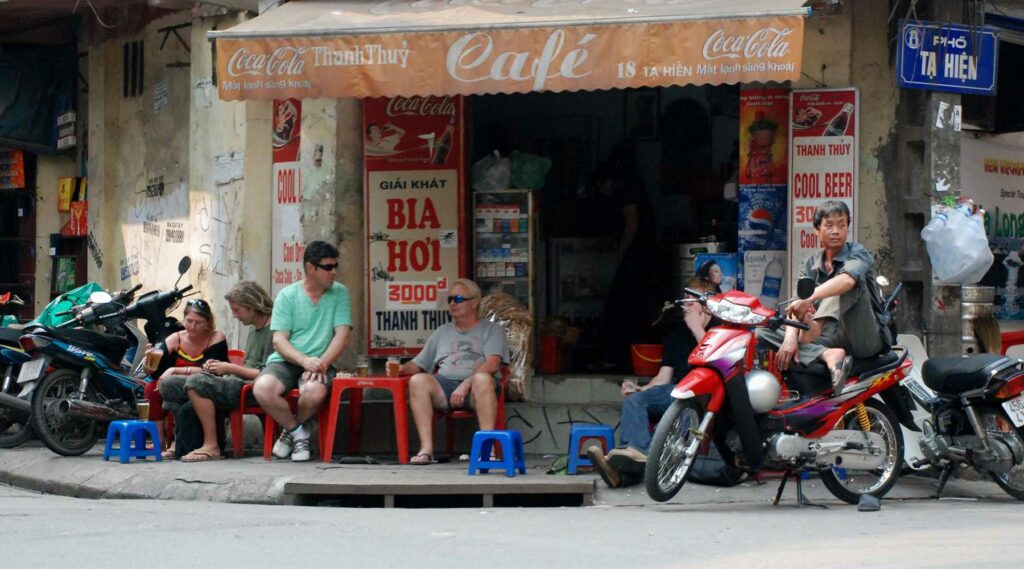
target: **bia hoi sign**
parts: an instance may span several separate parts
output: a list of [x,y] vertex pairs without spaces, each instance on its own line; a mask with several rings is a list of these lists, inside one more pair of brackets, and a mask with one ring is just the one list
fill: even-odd
[[993,28],[983,26],[975,27],[944,23],[906,20],[901,22],[900,41],[897,58],[898,85],[902,87],[970,94],[995,95],[997,78],[999,32]]

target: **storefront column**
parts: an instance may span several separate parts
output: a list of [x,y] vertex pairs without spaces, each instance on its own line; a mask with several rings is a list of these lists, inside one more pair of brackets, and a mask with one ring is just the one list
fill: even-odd
[[340,99],[337,106],[336,175],[335,205],[337,213],[336,240],[341,256],[338,275],[338,279],[348,287],[351,295],[354,335],[351,341],[350,348],[342,358],[342,365],[354,364],[354,356],[367,350],[366,335],[366,289],[365,252],[364,199],[362,145],[362,112],[361,101],[357,99]]

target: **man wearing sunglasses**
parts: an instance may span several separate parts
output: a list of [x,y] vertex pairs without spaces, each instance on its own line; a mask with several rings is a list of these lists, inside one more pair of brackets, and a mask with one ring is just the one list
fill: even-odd
[[[326,402],[334,364],[348,345],[352,326],[349,290],[343,284],[335,282],[339,252],[334,246],[322,241],[313,241],[306,246],[303,259],[305,278],[282,289],[276,297],[270,327],[273,332],[274,351],[267,360],[267,364],[254,384],[253,393],[260,405],[284,428],[273,448],[273,456],[298,462],[310,460],[310,430],[304,425]],[[285,395],[297,386],[300,391],[296,414],[292,414]]]
[[433,463],[433,432],[434,410],[474,408],[482,431],[495,429],[497,410],[497,391],[500,387],[496,378],[503,363],[509,360],[505,330],[497,323],[482,320],[479,314],[481,291],[476,283],[468,279],[459,279],[453,282],[448,298],[448,310],[454,320],[434,330],[421,352],[413,359],[403,364],[400,375],[410,375],[410,404],[421,447],[409,463],[419,465]]

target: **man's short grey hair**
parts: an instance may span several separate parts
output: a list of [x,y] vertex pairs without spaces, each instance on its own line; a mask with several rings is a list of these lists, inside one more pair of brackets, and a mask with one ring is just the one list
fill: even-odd
[[460,285],[467,289],[468,296],[477,299],[481,298],[482,294],[480,287],[472,280],[465,278],[461,278],[455,280],[449,290],[454,290],[455,286]]
[[830,200],[823,203],[816,208],[813,223],[813,228],[818,229],[823,219],[839,214],[845,215],[848,225],[852,220],[851,213],[845,202],[834,200]]

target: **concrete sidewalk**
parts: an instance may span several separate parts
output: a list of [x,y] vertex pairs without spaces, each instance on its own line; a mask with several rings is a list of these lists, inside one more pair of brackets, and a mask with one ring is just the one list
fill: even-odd
[[[469,483],[465,461],[425,466],[347,464],[314,462],[266,461],[258,456],[201,463],[183,463],[179,461],[119,463],[115,460],[102,461],[102,445],[79,457],[60,457],[35,441],[23,447],[0,451],[0,483],[41,492],[81,498],[187,500],[277,505],[285,502],[285,484],[310,480],[351,486],[371,479],[374,483],[439,485],[451,481],[452,485]],[[596,487],[595,506],[655,506],[641,486],[612,490],[607,488],[596,475],[556,476],[544,474],[554,457],[530,456],[528,460],[528,475],[508,478],[497,472],[475,477],[471,483],[506,484],[526,483],[575,484],[593,482]],[[772,499],[778,486],[778,479],[769,479],[763,485],[748,481],[731,489],[688,484],[668,506],[711,504],[763,505]],[[986,481],[952,480],[943,495],[950,499],[1012,500],[996,484]],[[917,475],[902,478],[886,499],[926,499],[934,492],[935,480]],[[811,500],[830,505],[841,505],[815,478],[805,482],[805,492]],[[795,487],[790,481],[783,498],[783,505],[795,505]]]

